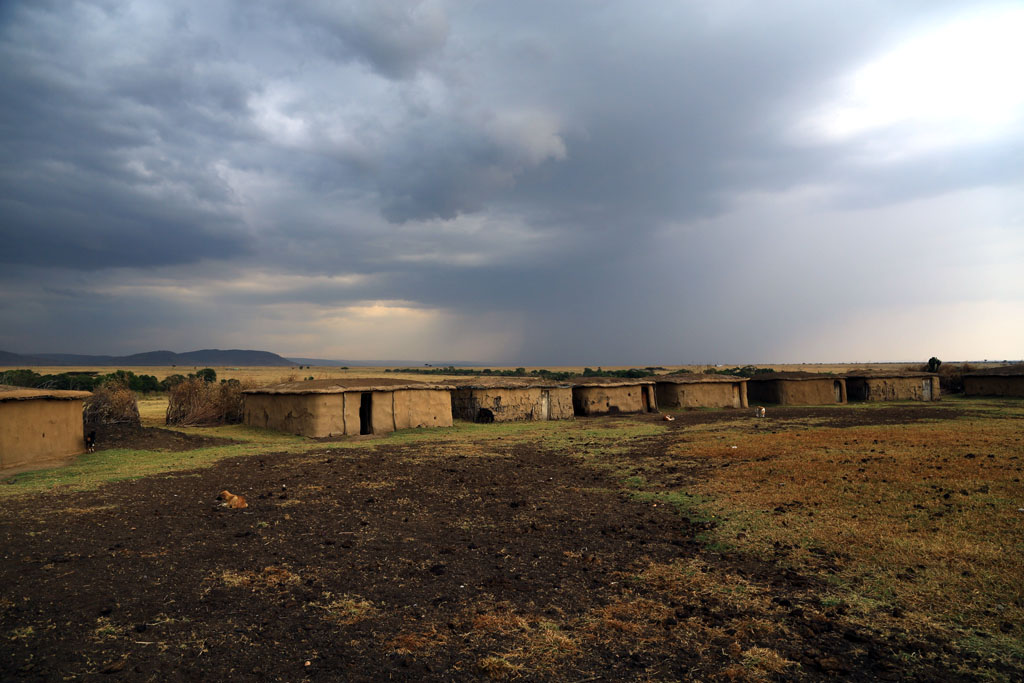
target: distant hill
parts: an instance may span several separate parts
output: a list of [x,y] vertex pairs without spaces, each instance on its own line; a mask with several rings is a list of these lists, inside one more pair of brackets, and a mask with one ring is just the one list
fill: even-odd
[[41,365],[45,364],[39,357],[23,355],[0,350],[0,366],[29,365]]
[[121,356],[69,354],[36,354],[26,355],[0,351],[0,366],[118,366],[125,367],[148,366],[186,366],[288,367],[297,364],[272,352],[252,350],[230,350],[206,349],[183,353],[161,350]]

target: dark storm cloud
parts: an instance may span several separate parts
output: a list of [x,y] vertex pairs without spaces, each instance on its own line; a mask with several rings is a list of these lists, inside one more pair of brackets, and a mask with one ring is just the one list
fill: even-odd
[[[14,2],[0,12],[0,152],[0,281],[35,313],[0,306],[0,326],[16,330],[1,339],[29,352],[36,338],[61,328],[67,309],[96,310],[53,292],[36,295],[23,282],[45,278],[58,291],[82,293],[155,331],[164,309],[182,339],[194,332],[196,346],[211,345],[209,302],[231,309],[240,328],[247,316],[327,314],[381,300],[415,312],[457,311],[467,317],[458,334],[476,334],[470,316],[505,315],[521,322],[520,361],[636,362],[750,354],[741,321],[752,316],[767,330],[783,329],[778,320],[797,317],[801,330],[824,320],[821,301],[832,295],[852,308],[866,307],[879,289],[851,290],[834,281],[818,255],[848,242],[854,214],[965,191],[1020,184],[1022,134],[883,158],[873,151],[900,149],[908,136],[899,126],[841,138],[814,137],[805,130],[806,116],[834,95],[839,79],[910,34],[972,7],[975,3],[641,3],[258,2],[162,4],[106,0],[75,3]],[[911,233],[881,213],[870,240]],[[748,292],[770,290],[779,298],[751,313]],[[885,282],[915,304],[924,294],[897,279]],[[975,297],[987,291],[973,284],[961,289]],[[801,289],[813,277],[827,284]]]
[[288,5],[287,11],[281,15],[282,20],[290,22],[311,39],[319,43],[324,52],[338,59],[356,59],[364,61],[380,74],[396,79],[414,75],[423,60],[438,52],[444,46],[448,33],[448,24],[444,11],[434,2],[410,3],[380,3],[334,2],[327,0],[311,0]]

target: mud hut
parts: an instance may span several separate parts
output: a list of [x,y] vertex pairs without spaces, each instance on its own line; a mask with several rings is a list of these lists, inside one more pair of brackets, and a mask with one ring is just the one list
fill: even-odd
[[937,374],[922,372],[905,371],[891,372],[867,371],[853,371],[845,375],[848,399],[852,401],[888,401],[909,400],[930,401],[939,400],[940,395],[939,378]]
[[243,422],[247,425],[312,437],[387,433],[395,430],[418,427],[443,427],[452,425],[451,384],[430,384],[390,378],[352,378],[293,382],[244,391]]
[[0,471],[22,470],[51,465],[84,452],[83,413],[83,400],[90,396],[90,392],[29,389],[0,385]]
[[479,377],[472,379],[455,381],[452,393],[452,412],[454,418],[478,422],[532,421],[570,419],[574,417],[571,385],[537,378],[497,377]]
[[700,407],[719,408],[744,408],[748,406],[747,387],[747,378],[730,376],[697,374],[661,375],[655,378],[657,405],[663,409]]
[[748,400],[752,403],[770,403],[784,405],[810,405],[843,404],[847,402],[847,394],[845,378],[840,376],[818,374],[803,372],[758,373],[748,380],[747,387]]
[[963,378],[965,395],[978,395],[1024,397],[1024,362],[1011,365],[991,368],[965,374]]
[[610,377],[585,377],[573,381],[572,392],[573,413],[577,416],[586,416],[621,413],[653,412],[657,410],[654,381],[649,379],[629,379]]

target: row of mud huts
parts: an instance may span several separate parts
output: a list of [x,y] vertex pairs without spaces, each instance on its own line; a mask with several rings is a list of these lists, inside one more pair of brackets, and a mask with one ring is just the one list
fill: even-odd
[[[531,378],[484,377],[433,384],[394,379],[356,379],[295,382],[251,390],[245,394],[244,422],[249,425],[315,437],[383,433],[405,428],[451,426],[454,419],[488,422],[571,419],[580,416],[693,408],[743,408],[751,404],[811,405],[840,404],[850,401],[937,400],[940,394],[937,375],[926,373],[852,372],[842,376],[801,373],[760,374],[750,378],[696,374],[663,375],[642,379],[583,377],[571,382],[554,382]],[[0,472],[57,463],[84,451],[82,409],[89,392],[28,389],[0,385]],[[1024,363],[970,373],[963,377],[966,395],[1024,396]]]
[[394,379],[301,381],[246,391],[244,421],[248,425],[314,437],[383,433],[411,427],[450,426],[455,419],[487,423],[494,422],[565,419],[606,414],[654,412],[660,409],[711,408],[746,408],[751,402],[790,405],[842,404],[848,401],[931,400],[939,399],[939,377],[931,373],[865,373],[840,376],[791,372],[762,374],[750,378],[700,374],[663,375],[639,379],[588,377],[568,382],[556,382],[535,378],[484,377],[433,384]]

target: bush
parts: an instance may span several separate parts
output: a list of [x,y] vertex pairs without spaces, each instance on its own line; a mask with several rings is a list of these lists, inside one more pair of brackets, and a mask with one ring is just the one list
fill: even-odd
[[708,368],[703,371],[704,374],[712,374],[743,377],[752,377],[758,374],[764,374],[773,372],[772,368],[761,368],[751,365],[746,366],[720,369],[714,368]]
[[200,370],[195,373],[195,376],[207,382],[212,383],[216,381],[217,376],[215,370],[211,368],[205,368]]
[[947,363],[941,365],[938,371],[939,375],[940,389],[943,394],[954,394],[963,393],[964,389],[963,374],[971,372],[975,369],[967,363],[963,363],[959,366]]
[[91,391],[101,380],[95,376],[97,372],[70,372],[51,375],[41,375],[31,370],[25,369],[10,370],[0,374],[0,384],[4,384],[30,388]]
[[173,374],[168,376],[160,382],[160,387],[162,391],[170,391],[171,388],[186,380],[186,376],[179,374]]
[[90,425],[115,424],[127,424],[140,425],[140,417],[135,393],[127,386],[119,382],[106,382],[95,388],[92,395],[84,401],[83,421]]
[[169,399],[165,422],[170,425],[193,426],[202,426],[241,423],[243,415],[243,403],[242,390],[249,387],[234,379],[224,381],[219,384],[208,382],[201,377],[193,376],[185,379],[169,388]]
[[112,373],[100,376],[95,379],[96,385],[108,383],[118,383],[136,392],[142,392],[146,393],[160,390],[160,384],[156,377],[151,375],[137,375],[133,372],[119,369]]

